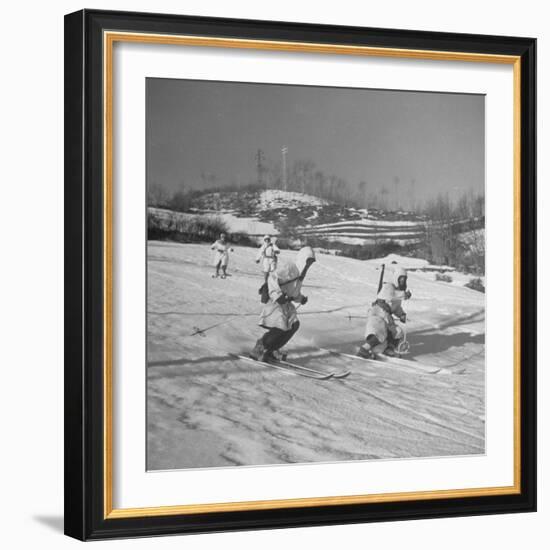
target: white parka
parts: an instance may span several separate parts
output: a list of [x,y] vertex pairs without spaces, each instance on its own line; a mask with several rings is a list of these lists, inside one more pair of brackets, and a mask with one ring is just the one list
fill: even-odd
[[392,280],[383,284],[382,290],[378,293],[377,298],[386,301],[391,309],[391,313],[399,317],[405,314],[404,310],[402,308],[402,303],[406,298],[405,291],[399,289],[399,278],[403,276],[407,277],[407,273],[405,269],[400,267],[396,267],[393,272]]
[[272,242],[266,243],[264,238],[264,241],[256,256],[256,260],[260,262],[263,273],[269,273],[275,271],[277,264],[277,255],[280,251],[276,244]]
[[399,290],[399,277],[408,275],[405,269],[396,267],[394,270],[392,280],[383,284],[382,288],[378,294],[377,299],[385,301],[390,307],[391,313],[379,305],[374,305],[367,311],[367,320],[365,330],[365,338],[372,334],[376,336],[380,342],[385,343],[389,332],[395,340],[401,338],[403,334],[401,327],[397,326],[394,321],[393,315],[400,317],[406,313],[402,307],[402,301],[406,298],[405,291]]
[[[287,263],[279,265],[276,270],[270,273],[267,281],[269,294],[269,302],[264,305],[260,317],[259,325],[265,328],[278,328],[285,331],[289,330],[298,319],[295,305],[291,302],[301,302],[302,298],[301,289],[303,281],[299,278],[306,264],[306,261],[309,257],[315,259],[315,253],[311,247],[304,247],[298,252],[294,263]],[[283,294],[292,300],[282,304],[276,302]]]
[[213,265],[217,267],[218,263],[222,266],[227,266],[229,259],[229,251],[234,251],[227,241],[223,242],[219,239],[211,246],[211,250],[214,250]]

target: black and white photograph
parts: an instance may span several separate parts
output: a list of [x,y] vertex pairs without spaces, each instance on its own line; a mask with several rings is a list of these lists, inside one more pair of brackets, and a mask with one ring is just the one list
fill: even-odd
[[483,455],[485,451],[485,99],[484,95],[274,84],[147,78],[146,87],[147,273],[147,467],[149,471],[329,462],[388,460]]
[[550,521],[550,476],[540,476],[550,449],[549,375],[550,285],[550,171],[550,108],[544,108],[550,85],[550,30],[545,3],[528,0],[518,4],[464,0],[451,6],[434,2],[274,2],[206,0],[30,3],[4,4],[2,114],[4,143],[2,313],[2,547],[7,549],[72,550],[84,542],[105,541],[109,550],[308,550],[378,550],[539,550],[547,546]]

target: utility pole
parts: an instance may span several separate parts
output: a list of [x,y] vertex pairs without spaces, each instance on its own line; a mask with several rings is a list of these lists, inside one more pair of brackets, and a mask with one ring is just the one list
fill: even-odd
[[286,157],[288,150],[287,146],[283,146],[281,150],[282,154],[282,168],[283,188],[286,192],[287,190],[288,185],[287,178],[287,166]]

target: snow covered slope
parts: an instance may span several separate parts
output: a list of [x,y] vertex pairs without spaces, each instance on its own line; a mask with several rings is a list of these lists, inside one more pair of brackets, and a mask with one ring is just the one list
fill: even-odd
[[286,191],[279,189],[267,189],[262,191],[233,191],[205,193],[193,199],[193,205],[197,210],[224,211],[238,211],[244,208],[248,210],[256,210],[292,208],[303,207],[317,207],[331,204],[322,198],[300,192]]
[[346,220],[333,223],[312,225],[300,228],[301,234],[323,238],[329,241],[337,241],[349,244],[373,244],[377,242],[393,241],[402,245],[420,242],[425,237],[426,225],[425,221],[389,221],[366,218],[356,220]]
[[303,193],[287,191],[276,189],[269,189],[261,192],[258,206],[263,209],[284,208],[293,208],[301,206],[324,206],[329,204],[329,202],[321,198]]
[[[365,311],[375,295],[379,275],[378,264],[320,254],[306,280],[304,291],[310,302],[299,310],[301,329],[288,347],[295,360],[314,368],[351,368],[352,374],[344,380],[315,381],[231,359],[227,353],[248,351],[263,332],[257,325],[260,306],[257,290],[261,282],[253,248],[235,248],[228,268],[232,276],[225,280],[211,278],[212,264],[208,245],[148,242],[148,469],[159,469],[284,463],[402,458],[478,454],[485,452],[484,295],[469,289],[433,281],[424,274],[410,273],[409,286],[414,296],[405,306],[409,314],[408,337],[412,347],[410,359],[444,367],[440,374],[425,375],[326,354],[318,350],[320,346],[351,353],[362,340]],[[296,253],[283,251],[283,261]]]

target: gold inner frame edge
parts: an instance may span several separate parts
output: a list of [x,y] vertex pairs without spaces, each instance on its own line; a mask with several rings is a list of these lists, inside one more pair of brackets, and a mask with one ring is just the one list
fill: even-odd
[[[104,169],[103,181],[104,201],[103,209],[104,215],[104,347],[103,389],[104,393],[104,519],[165,516],[206,513],[359,504],[519,494],[521,490],[521,425],[520,421],[521,347],[521,284],[520,280],[521,248],[521,60],[519,56],[462,52],[389,48],[261,40],[240,39],[197,36],[103,31],[103,73]],[[355,495],[248,501],[113,509],[113,441],[112,426],[113,400],[112,377],[113,372],[112,349],[113,235],[112,231],[113,201],[113,47],[115,42],[124,42],[230,48],[399,58],[505,64],[513,64],[514,175],[514,404],[513,434],[514,448],[514,484],[509,486]]]

